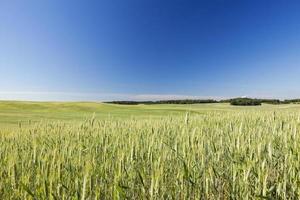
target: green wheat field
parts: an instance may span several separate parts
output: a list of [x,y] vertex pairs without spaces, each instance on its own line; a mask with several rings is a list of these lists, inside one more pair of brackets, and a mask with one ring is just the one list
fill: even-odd
[[256,107],[234,107],[227,104],[163,105],[137,105],[131,106],[81,102],[68,103],[46,102],[48,103],[1,101],[0,106],[0,199],[71,199],[210,199],[300,199],[300,105],[264,105]]

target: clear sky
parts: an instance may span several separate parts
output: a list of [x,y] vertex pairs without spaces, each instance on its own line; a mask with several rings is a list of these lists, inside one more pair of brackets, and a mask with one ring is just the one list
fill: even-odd
[[155,99],[194,97],[211,97],[216,98],[240,96],[286,98],[300,97],[300,1],[286,0],[139,0],[64,0],[0,0],[0,99],[62,100]]

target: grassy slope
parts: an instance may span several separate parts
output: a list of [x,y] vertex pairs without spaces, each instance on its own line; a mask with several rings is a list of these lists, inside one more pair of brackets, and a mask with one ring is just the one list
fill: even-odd
[[29,102],[7,101],[0,101],[0,128],[5,127],[15,126],[19,123],[37,122],[42,120],[65,121],[74,121],[83,120],[87,118],[91,118],[95,112],[96,118],[104,118],[111,117],[126,118],[133,117],[142,118],[157,117],[161,116],[183,114],[189,111],[192,113],[199,113],[199,114],[212,111],[224,111],[247,110],[272,110],[282,109],[286,110],[300,111],[300,105],[265,105],[258,107],[234,107],[227,104],[204,104],[182,105],[119,105],[90,102]]

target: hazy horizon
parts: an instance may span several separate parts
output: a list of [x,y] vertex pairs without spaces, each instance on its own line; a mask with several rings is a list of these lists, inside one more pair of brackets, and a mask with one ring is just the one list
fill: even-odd
[[79,93],[57,92],[0,92],[0,101],[4,100],[4,101],[8,100],[17,101],[46,101],[69,102],[78,102],[83,101],[90,102],[121,101],[147,101],[170,100],[196,99],[208,99],[221,100],[241,97],[242,98],[246,97],[249,98],[274,99],[284,100],[291,99],[295,99],[300,98],[296,96],[288,98],[282,97],[266,96],[260,95],[262,96],[251,96],[246,95],[234,96],[201,96],[170,94],[131,94],[103,93]]

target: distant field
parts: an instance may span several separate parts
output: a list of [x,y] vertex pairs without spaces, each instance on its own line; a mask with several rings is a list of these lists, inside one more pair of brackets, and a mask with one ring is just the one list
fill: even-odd
[[168,104],[164,105],[120,105],[90,102],[69,102],[65,103],[57,102],[29,102],[7,101],[0,101],[0,127],[14,127],[20,123],[26,126],[29,122],[33,123],[43,121],[60,121],[69,122],[80,121],[91,118],[95,114],[96,119],[119,118],[128,118],[132,117],[137,118],[148,118],[166,116],[182,115],[189,111],[192,114],[201,114],[213,111],[225,112],[229,111],[266,110],[270,111],[283,110],[300,111],[300,105],[295,104],[283,105],[270,105],[266,104],[262,106],[252,107],[231,106],[228,104],[216,103],[218,104],[203,104],[181,105],[172,105]]
[[12,102],[0,102],[0,199],[140,199],[300,199],[300,105],[266,105],[255,107],[234,107],[227,104],[159,105],[139,105],[129,106],[98,103],[62,103]]

